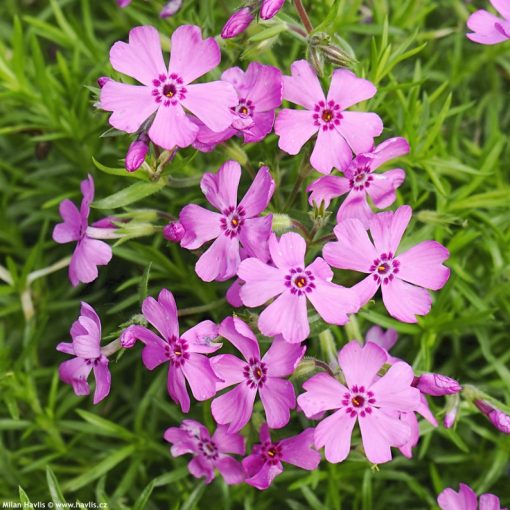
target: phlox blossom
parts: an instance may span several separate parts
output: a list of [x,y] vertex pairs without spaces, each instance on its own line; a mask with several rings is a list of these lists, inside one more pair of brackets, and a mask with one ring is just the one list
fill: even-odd
[[194,115],[213,131],[222,131],[232,123],[231,107],[237,106],[237,95],[231,84],[221,81],[191,83],[217,66],[221,58],[219,44],[212,38],[202,39],[200,27],[189,25],[182,25],[173,32],[171,40],[171,53],[168,69],[163,59],[159,32],[152,26],[134,27],[129,34],[129,43],[116,42],[110,50],[110,61],[115,70],[137,80],[143,85],[135,85],[109,80],[101,87],[100,106],[105,110],[113,112],[109,120],[113,127],[129,133],[136,133],[140,128],[147,129],[146,122],[155,114],[148,130],[149,137],[156,144],[168,150],[178,147],[187,147],[194,142],[199,129],[185,113],[185,109]]
[[264,423],[260,429],[260,443],[254,446],[250,455],[243,459],[242,463],[246,473],[246,483],[255,487],[260,490],[265,490],[270,486],[275,477],[283,472],[283,462],[290,464],[309,471],[317,469],[321,459],[320,453],[313,448],[313,442],[314,432],[313,428],[307,428],[300,434],[277,441],[272,441],[271,439],[268,425]]
[[397,254],[398,246],[412,216],[412,209],[408,206],[403,206],[394,212],[377,213],[370,222],[371,241],[362,223],[356,219],[348,219],[337,225],[334,230],[338,241],[327,243],[323,250],[324,259],[334,267],[368,273],[366,278],[352,288],[359,293],[362,305],[367,303],[381,286],[384,305],[390,315],[401,321],[412,323],[417,321],[416,315],[425,315],[430,311],[432,300],[427,289],[438,290],[444,286],[449,278],[450,270],[442,264],[449,256],[448,250],[437,241],[423,241],[401,254]]
[[507,0],[491,0],[489,1],[502,17],[499,17],[485,10],[479,10],[471,14],[467,22],[467,27],[473,32],[467,34],[467,37],[474,42],[487,45],[497,44],[510,39],[510,2]]
[[502,508],[498,497],[490,493],[482,494],[478,505],[476,493],[466,484],[461,483],[459,486],[459,491],[457,492],[450,488],[448,488],[441,492],[437,499],[439,507],[443,510],[507,510],[506,508]]
[[246,323],[236,317],[227,317],[220,325],[219,334],[231,342],[240,352],[244,360],[228,353],[211,358],[211,364],[215,372],[223,381],[216,384],[217,391],[236,385],[233,389],[214,399],[211,406],[212,415],[218,424],[229,424],[228,432],[237,432],[247,424],[252,414],[255,397],[259,393],[265,413],[267,422],[271,428],[282,428],[289,422],[291,409],[295,407],[296,399],[292,383],[285,378],[292,374],[304,354],[305,347],[285,342],[281,337],[276,337],[267,352],[261,357],[259,345],[257,339]]
[[89,395],[90,389],[87,380],[92,370],[96,381],[93,403],[96,404],[109,395],[111,383],[111,377],[108,358],[101,351],[101,323],[96,311],[88,304],[82,301],[80,315],[73,324],[70,331],[73,343],[62,342],[57,345],[57,350],[75,357],[60,364],[59,371],[60,379],[67,384],[71,384],[76,395]]
[[281,109],[275,123],[275,132],[279,137],[279,148],[292,155],[298,154],[303,146],[313,135],[317,134],[314,148],[310,158],[310,163],[315,169],[324,174],[329,174],[334,167],[343,171],[350,165],[353,153],[358,154],[372,151],[375,137],[381,134],[383,127],[380,117],[375,113],[348,111],[350,107],[375,95],[377,89],[370,81],[355,76],[351,71],[344,69],[334,70],[327,98],[323,92],[319,80],[312,66],[306,60],[298,60],[291,65],[291,76],[283,76],[283,98],[305,108],[301,110]]
[[412,429],[405,419],[401,419],[401,413],[414,413],[420,405],[420,391],[412,387],[414,375],[412,369],[407,363],[399,362],[392,365],[382,377],[377,374],[387,362],[387,355],[383,349],[377,345],[369,342],[362,347],[355,341],[351,341],[341,349],[338,355],[338,362],[345,378],[345,385],[327,373],[318,373],[303,384],[306,392],[298,396],[298,404],[308,418],[318,413],[331,410],[336,412],[320,421],[315,430],[314,441],[317,448],[325,447],[325,455],[328,462],[337,463],[343,461],[350,452],[351,436],[355,423],[359,423],[364,451],[369,461],[376,464],[391,461],[391,447],[402,447],[411,441]]
[[204,425],[193,420],[184,420],[179,427],[169,427],[164,434],[165,440],[172,444],[171,453],[174,458],[188,453],[194,456],[188,464],[188,469],[195,478],[205,478],[205,483],[209,484],[214,478],[214,470],[218,469],[227,484],[237,484],[243,482],[245,475],[241,463],[229,454],[245,455],[245,440],[239,433],[228,433],[226,426],[219,426],[212,436]]

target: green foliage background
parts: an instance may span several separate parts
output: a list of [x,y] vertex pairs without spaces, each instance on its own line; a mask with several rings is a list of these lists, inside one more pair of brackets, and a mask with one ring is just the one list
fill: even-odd
[[[68,328],[78,315],[80,299],[93,304],[103,321],[104,335],[115,339],[120,325],[138,311],[146,280],[151,296],[165,286],[174,292],[179,307],[186,309],[181,319],[181,329],[208,317],[219,321],[233,310],[222,300],[227,284],[203,284],[194,273],[195,255],[165,242],[159,233],[115,246],[113,260],[92,285],[71,288],[64,269],[29,283],[28,273],[48,266],[71,254],[71,246],[57,246],[51,239],[51,230],[58,220],[58,203],[66,197],[79,201],[79,183],[90,171],[95,177],[97,202],[144,178],[121,170],[129,136],[105,136],[108,115],[94,109],[96,78],[113,74],[107,56],[112,42],[126,38],[130,27],[151,23],[167,36],[181,23],[199,24],[207,35],[216,35],[237,3],[229,0],[187,0],[176,18],[163,21],[157,17],[163,2],[135,0],[129,8],[120,11],[113,0],[2,0],[0,6],[0,263],[10,271],[0,286],[0,501],[92,501],[108,503],[110,509],[202,508],[291,509],[431,509],[440,490],[464,481],[480,492],[492,491],[510,504],[510,437],[496,432],[471,404],[463,404],[459,423],[452,431],[422,423],[422,437],[411,461],[396,453],[394,461],[375,469],[356,451],[341,465],[322,464],[314,473],[288,468],[264,494],[247,485],[228,487],[218,478],[209,487],[188,475],[184,458],[172,459],[161,436],[166,427],[178,424],[183,417],[166,393],[164,369],[149,373],[142,366],[138,347],[111,364],[113,382],[111,396],[97,407],[58,381],[57,366],[66,357],[55,351],[56,343],[68,340]],[[393,353],[413,364],[417,370],[433,370],[476,385],[510,405],[509,336],[510,151],[507,142],[510,125],[509,91],[510,43],[484,48],[465,39],[467,14],[489,3],[455,0],[310,0],[304,2],[318,31],[340,35],[358,57],[353,70],[375,82],[380,91],[365,107],[380,114],[386,126],[382,138],[406,136],[413,151],[400,162],[408,177],[399,191],[398,205],[408,202],[416,211],[407,240],[409,244],[431,237],[450,248],[452,276],[446,287],[436,294],[432,312],[415,326],[390,320],[379,300],[366,306],[349,327],[331,329],[338,346],[365,333],[372,323],[397,329],[401,337]],[[247,171],[241,184],[246,188],[260,163],[269,163],[278,185],[271,207],[311,226],[303,185],[290,211],[285,209],[299,173],[300,157],[290,158],[279,151],[273,134],[262,143],[244,147],[236,140],[206,156],[184,149],[164,172],[164,187],[126,208],[153,208],[175,216],[186,202],[204,202],[197,183],[204,171],[214,171],[228,158],[240,159]],[[287,74],[292,61],[305,56],[306,44],[287,30],[285,23],[298,20],[290,0],[274,23],[252,27],[247,36],[222,44],[222,65],[211,74],[217,78],[223,69],[257,60],[280,67]],[[321,329],[316,324],[308,352],[326,360],[329,354],[317,336]],[[212,426],[208,404],[196,404],[190,415]],[[108,201],[92,212],[93,220],[113,211]],[[300,430],[306,422],[301,416],[283,434]],[[350,286],[357,276],[342,272],[337,278]],[[443,400],[434,398],[433,410],[442,419]],[[309,248],[311,257],[321,249],[317,243]],[[256,439],[255,428],[246,428],[247,436]],[[93,157],[105,167],[94,166]]]

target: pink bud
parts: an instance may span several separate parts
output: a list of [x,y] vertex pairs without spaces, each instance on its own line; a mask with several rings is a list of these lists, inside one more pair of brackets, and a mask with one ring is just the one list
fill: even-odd
[[423,393],[434,396],[441,396],[454,394],[460,392],[462,389],[461,385],[455,380],[444,375],[432,373],[427,373],[418,377],[416,387]]
[[117,0],[117,3],[119,7],[123,8],[127,6],[131,3],[132,0]]
[[104,76],[98,78],[97,82],[100,88],[104,88],[103,87],[107,82],[111,80],[111,78]]
[[254,18],[249,8],[245,7],[234,12],[224,26],[221,33],[221,37],[225,39],[232,38],[237,36],[246,30]]
[[447,412],[445,415],[443,423],[444,427],[448,429],[453,427],[454,423],[455,423],[458,412],[458,407],[454,407],[454,408]]
[[277,14],[282,7],[286,0],[263,0],[262,5],[260,11],[260,17],[266,20],[271,18]]
[[185,230],[183,226],[180,222],[177,221],[168,223],[163,229],[163,235],[169,242],[177,243],[181,241],[185,234]]
[[164,6],[160,13],[160,18],[165,18],[170,17],[176,14],[180,9],[182,5],[183,1],[184,0],[169,0]]
[[135,344],[137,340],[137,339],[134,333],[132,325],[131,327],[130,325],[127,329],[123,330],[120,336],[120,342],[122,347],[126,349],[132,348]]
[[125,162],[125,167],[128,172],[132,172],[137,170],[141,166],[145,160],[149,147],[145,135],[132,142],[130,146],[126,155]]
[[117,228],[117,225],[113,222],[120,222],[121,220],[111,216],[107,216],[93,223],[92,222],[92,227],[99,228],[105,228],[109,229],[113,228]]
[[483,414],[486,415],[489,420],[496,429],[506,434],[510,434],[510,416],[495,407],[487,401],[476,400],[474,403]]

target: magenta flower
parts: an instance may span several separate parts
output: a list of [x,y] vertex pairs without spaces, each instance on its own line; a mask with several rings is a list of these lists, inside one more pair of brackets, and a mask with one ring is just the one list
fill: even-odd
[[97,265],[106,265],[111,261],[112,251],[109,245],[102,241],[93,238],[96,237],[107,237],[116,229],[103,228],[96,226],[88,227],[88,220],[90,209],[90,204],[94,198],[94,180],[89,174],[88,179],[81,181],[82,202],[79,210],[73,202],[67,199],[60,203],[59,212],[64,221],[55,226],[53,232],[53,240],[60,244],[72,242],[77,242],[69,267],[69,279],[74,287],[80,282],[89,283],[98,277]]
[[284,89],[283,98],[306,108],[302,110],[283,109],[279,112],[275,125],[275,132],[279,137],[279,148],[292,155],[298,154],[304,144],[317,132],[317,137],[310,161],[311,165],[321,173],[329,174],[333,167],[343,171],[351,164],[352,152],[356,154],[368,152],[372,150],[375,137],[381,134],[383,127],[380,117],[374,113],[346,111],[352,106],[375,95],[377,88],[367,80],[356,77],[352,72],[345,69],[338,69],[334,71],[328,95],[325,97],[315,71],[306,60],[298,60],[291,65],[292,76],[283,76]]
[[439,507],[443,510],[508,510],[501,507],[499,498],[492,494],[488,493],[481,495],[479,505],[477,503],[477,497],[474,491],[468,486],[462,483],[459,486],[459,492],[455,492],[452,488],[448,488],[441,492],[437,499]]
[[495,407],[490,403],[486,401],[482,400],[475,400],[475,404],[480,411],[486,416],[494,427],[501,432],[506,434],[510,434],[510,416],[499,409]]
[[299,234],[290,232],[282,235],[279,241],[273,233],[269,239],[269,248],[274,267],[257,258],[251,257],[243,260],[239,267],[238,276],[245,282],[239,293],[245,306],[254,307],[262,305],[270,299],[278,296],[259,316],[258,325],[261,332],[266,336],[272,337],[281,334],[287,342],[300,343],[309,336],[309,325],[307,313],[307,300],[309,300],[322,318],[329,324],[344,325],[348,320],[347,314],[357,312],[359,308],[359,299],[357,294],[353,291],[331,282],[333,275],[331,269],[322,258],[316,258],[313,263],[305,266],[306,243]]
[[274,191],[274,182],[267,167],[261,167],[243,199],[238,204],[237,194],[241,173],[241,166],[235,161],[226,161],[215,174],[206,172],[201,181],[201,188],[208,202],[221,212],[213,212],[195,204],[186,205],[180,212],[180,221],[185,230],[185,234],[181,242],[182,247],[192,250],[199,248],[205,243],[213,239],[214,241],[197,262],[195,268],[198,275],[204,281],[225,281],[236,274],[240,261],[240,244],[255,251],[257,245],[266,241],[271,232],[272,216],[258,216],[267,206]]
[[191,453],[193,458],[188,465],[189,472],[196,478],[204,477],[207,485],[214,479],[214,470],[217,469],[222,475],[227,484],[237,484],[243,482],[245,475],[241,463],[228,454],[245,455],[245,440],[240,434],[227,432],[227,427],[219,426],[211,438],[208,429],[200,423],[193,420],[184,420],[180,427],[171,427],[166,430],[164,436],[165,440],[172,444],[171,453],[173,457]]
[[146,157],[149,150],[148,139],[147,135],[141,134],[136,140],[131,143],[128,149],[125,160],[125,167],[128,172],[133,172],[137,170],[144,162]]
[[291,375],[304,354],[305,347],[289,344],[280,337],[276,337],[266,354],[261,358],[259,345],[257,339],[245,322],[238,318],[226,317],[220,325],[219,334],[229,340],[243,355],[244,361],[230,354],[219,355],[211,358],[211,365],[218,376],[223,380],[215,385],[218,391],[236,384],[233,389],[214,399],[211,406],[212,415],[218,424],[229,424],[228,432],[237,432],[247,424],[252,414],[255,397],[259,393],[269,426],[276,429],[284,427],[290,421],[290,409],[295,408],[295,393],[292,383],[284,378]]
[[272,129],[274,123],[275,109],[281,105],[283,88],[281,71],[273,66],[263,65],[257,62],[251,62],[245,72],[238,67],[230,68],[222,74],[222,80],[232,84],[238,95],[238,105],[232,109],[233,115],[232,124],[224,131],[217,133],[209,129],[203,123],[199,123],[200,128],[194,146],[205,152],[213,150],[216,145],[225,141],[237,134],[243,136],[245,143],[261,141]]
[[485,10],[479,10],[473,13],[469,18],[467,22],[468,28],[472,30],[472,33],[468,33],[467,37],[471,40],[478,43],[488,45],[496,44],[510,39],[510,3],[506,0],[490,0],[492,5],[502,17],[501,18],[492,14]]
[[396,189],[401,185],[405,178],[404,170],[397,168],[379,174],[374,172],[380,166],[386,162],[409,152],[409,143],[403,138],[392,138],[382,143],[370,152],[358,155],[344,170],[345,177],[337,176],[323,176],[308,186],[307,192],[311,192],[309,199],[310,205],[323,203],[326,209],[329,205],[331,200],[348,193],[337,213],[337,222],[350,218],[355,218],[361,221],[367,229],[374,214],[367,201],[367,194],[378,209],[383,209],[392,205],[396,198]]
[[183,2],[183,0],[168,0],[164,5],[161,11],[160,12],[160,18],[164,19],[173,16],[181,9]]
[[101,339],[101,322],[95,310],[87,303],[81,301],[81,309],[79,318],[73,324],[70,331],[73,343],[62,342],[57,345],[57,350],[76,357],[60,364],[59,371],[59,377],[64,383],[72,385],[74,393],[79,396],[89,395],[90,389],[87,380],[92,370],[96,381],[93,403],[97,404],[109,395],[111,383],[111,376],[108,366],[109,362],[106,356],[102,354],[100,345]]
[[462,390],[462,386],[455,380],[447,376],[435,373],[425,373],[418,377],[415,385],[422,393],[434,396],[442,396],[454,394],[459,392]]
[[351,341],[338,353],[338,362],[346,381],[346,386],[330,375],[323,373],[317,374],[303,384],[306,392],[298,396],[298,404],[308,417],[324,411],[336,410],[333,414],[322,420],[315,429],[315,446],[319,448],[325,445],[325,455],[328,462],[337,463],[343,461],[348,455],[350,450],[351,436],[355,423],[359,422],[364,451],[369,461],[377,464],[389,461],[392,457],[390,447],[402,447],[411,440],[411,427],[396,415],[402,413],[413,413],[420,406],[420,391],[411,386],[414,377],[412,369],[408,364],[401,362],[393,364],[382,378],[377,375],[388,359],[384,350],[375,344],[369,342],[363,348],[355,341]]
[[339,241],[327,243],[324,248],[323,253],[325,260],[334,267],[367,273],[370,275],[352,288],[359,293],[362,305],[367,303],[374,295],[379,287],[382,287],[382,295],[385,306],[390,315],[403,322],[417,322],[416,315],[425,315],[430,311],[432,299],[427,289],[438,290],[444,286],[449,278],[450,270],[442,264],[449,256],[448,250],[436,241],[425,241],[398,255],[396,254],[400,241],[412,215],[412,209],[408,206],[402,206],[395,212],[385,212],[376,214],[370,223],[371,241],[362,223],[355,219],[346,220],[335,227],[334,231]]
[[283,472],[282,461],[306,470],[315,470],[319,465],[321,458],[320,453],[313,449],[314,428],[308,428],[296,436],[290,437],[274,442],[271,439],[268,425],[264,423],[260,429],[260,439],[261,443],[254,446],[250,455],[243,459],[242,464],[246,473],[246,483],[255,487],[260,490],[265,490],[270,486],[275,477]]
[[187,382],[195,399],[199,401],[208,400],[216,394],[216,382],[220,380],[211,368],[210,360],[203,354],[209,354],[218,350],[222,344],[212,342],[218,335],[218,326],[209,320],[203,321],[184,333],[180,335],[175,301],[171,291],[164,289],[160,292],[157,302],[153,297],[147,297],[142,304],[142,313],[147,320],[162,336],[157,335],[144,326],[134,325],[129,327],[130,332],[129,337],[135,337],[145,344],[142,354],[143,363],[147,369],[152,370],[166,361],[169,365],[167,390],[173,401],[179,403],[183,412],[187,413],[190,408],[190,399],[186,386]]
[[110,81],[104,84],[100,96],[100,107],[113,113],[110,117],[110,124],[117,129],[131,133],[138,131],[155,114],[148,131],[149,138],[156,144],[166,149],[189,146],[194,142],[198,128],[186,115],[184,108],[201,120],[212,131],[222,131],[232,123],[231,107],[237,105],[237,95],[231,84],[221,81],[191,84],[218,65],[221,58],[219,46],[213,38],[202,39],[200,27],[184,25],[177,28],[172,35],[170,61],[167,69],[163,60],[159,32],[152,26],[136,27],[129,32],[129,43],[116,42],[110,52],[110,61],[115,70],[136,79],[142,86]]
[[183,238],[185,234],[185,230],[181,223],[177,221],[174,221],[167,224],[163,229],[163,236],[169,241],[173,243],[179,243]]
[[286,0],[256,0],[251,8],[249,7],[244,7],[235,11],[224,26],[221,33],[221,37],[225,39],[232,38],[237,36],[244,32],[255,18],[255,13],[257,8],[260,7],[260,18],[267,20],[276,15],[283,6]]

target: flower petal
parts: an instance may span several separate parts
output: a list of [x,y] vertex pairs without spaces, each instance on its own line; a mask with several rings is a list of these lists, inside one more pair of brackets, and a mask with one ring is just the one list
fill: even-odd
[[298,154],[305,143],[318,131],[318,127],[314,124],[313,113],[307,110],[300,110],[282,109],[279,112],[275,122],[274,129],[275,133],[279,138],[278,146],[282,150],[292,155]]
[[441,264],[449,257],[449,251],[442,245],[435,241],[424,241],[406,251],[397,257],[400,262],[398,277],[407,282],[433,290],[437,290],[443,287],[446,283],[450,274],[450,269]]
[[111,247],[104,242],[86,237],[79,242],[73,254],[69,268],[69,275],[72,285],[76,286],[78,282],[89,283],[95,280],[98,276],[97,265],[107,265],[111,259],[112,255]]
[[350,451],[352,431],[356,422],[356,417],[351,417],[343,408],[320,422],[315,429],[314,437],[316,449],[325,446],[325,456],[329,463],[339,463],[346,459]]
[[380,285],[374,278],[373,275],[369,275],[351,288],[358,296],[360,300],[360,306],[364,306],[374,296],[378,289]]
[[229,424],[228,430],[230,433],[237,432],[243,428],[249,421],[253,411],[253,406],[257,390],[245,384],[241,383],[233,389],[213,400],[211,406],[211,411],[215,420],[219,424]]
[[365,190],[358,191],[353,189],[348,195],[338,210],[336,219],[340,224],[350,219],[356,219],[360,221],[365,229],[369,229],[370,221],[374,215],[374,214],[367,202]]
[[253,143],[258,142],[265,138],[272,130],[275,120],[275,111],[272,110],[267,112],[255,112],[252,117],[253,125],[243,130],[244,143]]
[[314,148],[310,158],[311,165],[318,171],[324,174],[329,174],[333,168],[344,171],[352,160],[352,152],[349,145],[341,133],[335,129],[323,129],[322,126],[319,130]]
[[321,455],[313,448],[314,442],[314,428],[307,428],[302,432],[295,436],[281,440],[280,443],[283,461],[306,470],[313,470],[317,468],[321,459]]
[[245,85],[247,89],[245,99],[253,101],[256,112],[266,112],[275,109],[281,105],[283,92],[282,72],[277,68],[269,65],[263,65],[257,62],[251,62],[248,66],[245,76]]
[[363,347],[356,341],[351,341],[343,347],[339,353],[338,358],[339,364],[344,374],[348,386],[351,388],[356,385],[358,386],[370,387],[376,379],[378,372],[387,361],[387,355],[383,349],[377,345],[372,343],[368,343]]
[[237,161],[229,160],[222,165],[216,173],[205,173],[201,180],[201,189],[209,202],[211,204],[222,213],[227,209],[236,207],[237,203],[237,195],[239,183],[241,175],[241,166]]
[[370,81],[358,77],[351,71],[344,69],[336,69],[333,73],[327,99],[328,101],[332,100],[339,104],[343,111],[360,102],[371,98],[376,94],[377,89]]
[[146,120],[158,109],[159,105],[152,95],[152,91],[150,87],[127,84],[110,80],[105,83],[100,92],[100,107],[104,110],[113,112],[109,119],[109,123],[114,127],[128,133],[135,133]]
[[269,246],[271,257],[275,265],[281,269],[290,269],[298,267],[304,268],[304,259],[306,251],[306,243],[302,236],[293,232],[289,232],[282,235],[279,240],[273,234],[269,240]]
[[384,305],[391,316],[403,322],[413,323],[417,322],[416,315],[425,315],[430,311],[432,300],[428,291],[422,288],[411,285],[397,278],[382,286],[382,293]]
[[111,384],[111,376],[108,365],[108,360],[105,358],[93,367],[93,369],[96,382],[96,386],[94,396],[93,403],[97,404],[109,395]]
[[381,174],[372,174],[373,180],[367,190],[368,195],[369,194],[377,208],[381,209],[391,206],[396,199],[396,195],[395,190],[402,184],[405,179],[405,172],[401,169],[394,169]]
[[251,455],[242,461],[243,466],[249,477],[245,479],[246,483],[260,490],[265,490],[270,486],[275,477],[283,472],[283,467],[281,463],[273,464],[262,461],[263,463],[259,460],[262,456],[258,455],[259,459],[255,459],[254,463],[252,459],[256,455]]
[[218,66],[221,60],[221,55],[219,46],[213,37],[202,39],[200,27],[192,25],[180,25],[173,33],[171,39],[171,52],[169,66],[169,73],[176,73],[183,79],[185,84],[187,84],[202,76],[217,66]]
[[196,400],[201,401],[207,400],[213,397],[216,393],[216,384],[219,380],[211,366],[210,360],[205,355],[194,353],[190,353],[189,358],[182,366],[182,371],[190,387],[194,397]]
[[239,206],[244,208],[247,218],[251,218],[260,214],[266,208],[270,201],[274,191],[275,183],[267,166],[263,166],[259,170],[252,183],[239,205]]
[[225,456],[216,461],[215,462],[215,466],[222,475],[227,485],[237,484],[243,482],[245,478],[245,474],[241,463],[231,457]]
[[221,343],[215,341],[219,334],[219,328],[217,324],[209,320],[206,320],[199,323],[180,335],[180,337],[188,342],[188,348],[190,352],[205,354],[216,352],[222,345]]
[[64,383],[72,385],[74,393],[79,396],[90,394],[90,390],[87,379],[92,369],[92,364],[87,364],[84,359],[77,357],[61,363],[59,367],[59,377]]
[[212,437],[213,440],[221,453],[244,455],[246,447],[244,436],[238,433],[228,433],[228,426],[219,425]]
[[371,154],[372,160],[370,167],[372,171],[376,169],[386,162],[406,154],[409,152],[410,148],[408,141],[404,138],[400,137],[395,137],[386,140],[377,146]]
[[270,347],[261,360],[267,365],[267,375],[270,377],[285,377],[291,375],[302,358],[306,350],[306,347],[299,344],[291,344],[287,342],[280,336],[275,337]]
[[197,274],[204,282],[219,281],[224,281],[229,279],[236,275],[240,264],[239,241],[237,237],[231,238],[221,234],[201,256],[196,263],[195,268]]
[[271,234],[272,224],[272,215],[269,215],[261,217],[244,219],[244,224],[240,232],[239,237],[242,245],[248,253],[266,261],[270,259],[267,243]]
[[239,266],[238,273],[239,278],[245,282],[240,289],[240,297],[245,306],[251,307],[260,306],[273,297],[287,290],[284,283],[284,275],[281,270],[268,265],[256,258],[252,257],[242,261]]
[[412,210],[410,206],[405,205],[400,207],[394,212],[390,211],[376,214],[372,219],[370,223],[370,232],[374,241],[375,248],[378,255],[390,252],[394,255],[399,245],[404,232],[408,225],[412,215]]
[[374,145],[374,138],[380,135],[383,129],[383,124],[381,119],[377,114],[369,112],[363,112],[345,111],[341,113],[343,117],[336,129],[345,139],[354,153],[358,154],[370,151]]
[[177,147],[183,148],[187,147],[193,143],[198,133],[198,128],[188,117],[185,113],[180,104],[174,105],[160,106],[152,124],[148,132],[150,139],[157,145],[167,150],[171,150]]
[[371,342],[376,344],[388,351],[394,346],[398,338],[398,334],[396,330],[392,329],[384,330],[378,326],[372,326],[367,332],[365,338],[366,342]]
[[158,297],[157,301],[150,296],[143,301],[142,308],[142,312],[144,316],[153,327],[157,329],[164,339],[168,340],[179,337],[179,325],[177,315],[177,307],[172,293],[166,289],[162,289]]
[[258,322],[259,330],[266,336],[275,336],[280,333],[286,341],[293,343],[299,343],[305,340],[308,336],[310,331],[307,313],[306,297],[303,295],[299,296],[286,290],[260,314]]
[[181,242],[182,247],[192,250],[198,248],[208,241],[216,238],[221,235],[221,220],[222,216],[216,212],[210,211],[202,207],[195,204],[189,204],[182,209],[179,215],[179,220],[185,230],[185,234]]
[[287,425],[290,419],[290,410],[295,408],[296,403],[296,399],[293,385],[290,381],[273,377],[267,377],[266,381],[259,389],[260,396],[264,409],[268,426],[272,429],[278,429]]
[[475,12],[468,18],[467,25],[473,32],[466,35],[471,41],[482,44],[490,45],[499,43],[509,39],[505,32],[498,30],[498,24],[508,26],[508,24],[500,18],[484,10],[479,10]]
[[204,483],[209,484],[214,478],[214,470],[212,466],[205,457],[197,454],[188,464],[188,469],[191,474],[196,478],[205,478]]
[[214,371],[223,381],[216,382],[216,390],[220,391],[232,385],[241,383],[245,381],[244,370],[247,366],[246,362],[231,354],[222,354],[210,358],[211,365]]
[[178,368],[172,365],[169,365],[167,384],[167,389],[170,396],[174,402],[179,404],[183,413],[188,413],[190,408],[190,399],[186,387],[184,374],[181,368]]
[[297,401],[299,406],[308,418],[325,411],[342,408],[343,394],[349,390],[336,379],[330,375],[323,372],[315,375],[306,381],[303,385],[306,392],[298,396]]
[[468,486],[461,483],[459,487],[460,489],[458,493],[452,489],[448,488],[441,492],[438,498],[438,503],[442,510],[477,510],[477,497],[473,490]]
[[291,76],[283,76],[283,98],[291,102],[307,108],[309,110],[313,109],[316,103],[320,101],[324,101],[325,97],[318,78],[312,66],[305,60],[297,60],[291,66]]
[[65,199],[60,204],[59,209],[60,215],[64,221],[64,222],[57,224],[54,228],[52,237],[54,241],[61,244],[79,240],[81,232],[82,218],[78,209],[72,201]]
[[315,203],[318,207],[324,202],[324,208],[329,207],[331,201],[338,197],[339,197],[348,192],[350,188],[349,181],[345,177],[333,176],[325,176],[318,179],[309,185],[306,190],[310,194],[309,199],[309,203],[312,207]]
[[219,332],[220,335],[230,341],[240,352],[247,361],[253,358],[260,359],[260,351],[258,342],[256,337],[249,327],[244,321],[237,317],[226,317],[220,325]]

